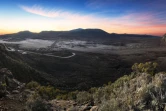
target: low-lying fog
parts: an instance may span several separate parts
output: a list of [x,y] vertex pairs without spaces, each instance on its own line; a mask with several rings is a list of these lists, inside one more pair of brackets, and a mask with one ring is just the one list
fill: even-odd
[[19,44],[20,48],[45,48],[49,46],[55,42],[53,41],[46,40],[36,39],[26,39],[26,40],[14,42],[4,41],[5,40],[0,40],[0,43],[17,44]]
[[17,44],[21,47],[19,48],[34,48],[32,49],[38,48],[36,49],[41,48],[47,48],[48,46],[52,46],[52,48],[57,49],[55,48],[62,49],[60,48],[66,49],[81,50],[96,49],[118,49],[121,47],[119,46],[114,46],[108,45],[98,44],[91,42],[76,40],[70,40],[54,41],[47,40],[35,39],[27,39],[22,41],[12,42],[8,41],[0,40],[0,43],[16,44]]
[[[34,39],[29,39],[21,41],[13,42],[1,40],[0,39],[0,43],[6,43],[15,44],[19,44],[19,47],[22,48],[28,48],[32,49],[45,48],[49,47],[50,50],[51,47],[52,50],[67,49],[82,51],[90,51],[105,50],[109,50],[126,49],[139,48],[142,46],[138,43],[133,43],[127,44],[124,46],[105,45],[101,43],[101,44],[96,43],[89,41],[73,40],[63,40],[59,41],[61,40],[53,41],[48,40]],[[50,47],[48,46],[52,46]]]
[[81,51],[86,50],[88,50],[93,49],[91,50],[96,49],[118,49],[123,48],[121,46],[117,46],[109,45],[100,44],[92,42],[87,41],[73,40],[69,40],[67,41],[58,41],[53,44],[54,48],[61,48],[68,49],[79,50],[83,50]]

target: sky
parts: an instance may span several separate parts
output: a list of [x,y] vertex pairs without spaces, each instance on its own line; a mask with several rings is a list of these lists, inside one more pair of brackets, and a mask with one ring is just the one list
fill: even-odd
[[80,28],[97,28],[102,29],[110,33],[114,33],[143,34],[158,35],[160,36],[166,33],[166,0],[0,0],[0,35],[5,34],[11,33],[15,33],[21,31],[28,30],[32,32],[51,31],[63,31],[75,29]]

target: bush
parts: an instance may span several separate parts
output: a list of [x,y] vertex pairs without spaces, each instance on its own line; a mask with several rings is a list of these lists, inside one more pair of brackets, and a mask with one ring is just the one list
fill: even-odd
[[129,111],[129,108],[126,106],[122,105],[119,101],[114,98],[108,101],[104,101],[101,105],[100,104],[99,111]]
[[42,99],[50,100],[51,99],[66,99],[64,100],[69,99],[76,99],[76,95],[77,91],[68,93],[69,92],[61,90],[54,88],[56,87],[48,86],[42,86],[38,83],[34,81],[30,82],[26,85],[26,89],[27,88],[31,90],[35,91],[35,93],[39,95]]
[[38,88],[38,92],[41,97],[47,99],[52,99],[56,98],[56,96],[59,91],[60,90],[53,88],[55,87],[47,86],[42,86]]
[[132,70],[135,72],[140,73],[148,73],[152,75],[154,75],[157,71],[158,64],[155,62],[148,62],[144,63],[136,63],[132,66]]
[[76,96],[78,92],[79,91],[77,91],[73,92],[68,93],[68,95],[67,95],[69,100],[76,100],[77,96]]
[[51,109],[51,105],[50,105],[45,101],[38,96],[31,95],[28,99],[26,103],[26,109],[29,111],[53,111]]
[[129,75],[125,75],[116,80],[115,82],[110,85],[114,88],[118,88],[122,86],[123,86],[124,83],[128,83],[134,76],[133,74]]
[[34,81],[29,82],[26,86],[28,89],[35,89],[39,87],[40,85],[40,84]]
[[81,103],[85,103],[93,101],[91,100],[93,99],[91,94],[85,91],[81,91],[83,92],[79,92],[77,95],[77,100],[76,98],[77,102]]
[[101,103],[101,102],[104,98],[105,94],[104,87],[100,88],[97,89],[99,90],[95,90],[97,91],[93,94],[94,102],[97,103]]

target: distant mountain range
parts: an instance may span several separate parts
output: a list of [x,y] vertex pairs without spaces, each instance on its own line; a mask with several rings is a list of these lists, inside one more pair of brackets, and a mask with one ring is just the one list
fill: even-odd
[[146,37],[151,38],[155,38],[158,36],[145,35],[129,34],[119,34],[113,33],[111,34],[107,32],[100,29],[85,29],[79,28],[77,29],[76,29],[68,31],[43,31],[39,33],[35,33],[28,31],[23,31],[16,33],[12,34],[0,35],[0,38],[10,40],[16,40],[33,39],[44,39],[48,40],[65,39],[79,39],[83,40],[86,39],[84,40],[91,39],[102,39],[123,38],[137,37],[142,38]]

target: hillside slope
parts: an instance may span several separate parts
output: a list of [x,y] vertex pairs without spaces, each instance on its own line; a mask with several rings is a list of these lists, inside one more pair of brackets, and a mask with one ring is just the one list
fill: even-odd
[[[52,85],[60,89],[69,90],[80,90],[89,89],[90,87],[99,86],[109,81],[114,81],[124,73],[130,72],[130,68],[128,68],[128,64],[121,60],[120,59],[117,55],[98,54],[92,53],[88,53],[76,52],[76,56],[73,57],[68,59],[64,59],[51,57],[43,56],[35,54],[28,54],[24,55],[16,51],[17,52],[9,52],[5,50],[2,45],[2,47],[0,51],[1,55],[0,56],[0,68],[4,68],[3,67],[7,68],[12,71],[14,75],[19,81],[24,82],[29,82],[33,80],[45,85],[48,84]],[[60,53],[64,53],[62,52],[57,52]],[[112,72],[112,74],[109,73]]]
[[155,73],[154,72],[154,76],[148,72],[141,72],[143,73],[138,72],[134,73],[134,72],[130,75],[126,75],[120,78],[116,81],[113,83],[107,83],[109,84],[102,87],[97,88],[93,88],[87,92],[83,91],[84,92],[78,92],[76,101],[79,103],[84,103],[93,101],[95,106],[97,106],[97,109],[93,111],[165,111],[166,109],[166,74],[165,72]]
[[[55,88],[48,86],[42,86],[35,82],[32,82],[27,85],[28,90],[35,91],[35,95],[28,99],[28,104],[31,104],[32,107],[28,107],[31,109],[32,108],[36,109],[41,108],[39,105],[42,101],[46,103],[42,105],[45,105],[50,104],[49,108],[53,110],[56,110],[61,111],[65,109],[65,110],[72,111],[165,111],[166,109],[166,78],[166,74],[165,72],[155,73],[150,71],[154,70],[151,65],[154,64],[149,62],[144,64],[140,63],[144,66],[144,65],[147,67],[142,67],[141,70],[146,72],[134,72],[129,75],[126,75],[120,78],[114,82],[113,83],[109,82],[107,85],[103,85],[102,87],[91,88],[90,90],[86,91],[82,91],[66,92],[58,90]],[[43,110],[47,108],[41,107],[43,108]],[[32,98],[33,97],[37,98],[36,99]]]
[[6,51],[3,45],[0,45],[0,68],[7,68],[13,72],[13,74],[19,81],[24,82],[28,82],[34,80],[39,81],[37,82],[45,83],[51,80],[46,80],[53,77],[49,76],[51,75],[38,71],[27,64],[22,60],[24,59],[20,53],[14,52],[10,52]]

